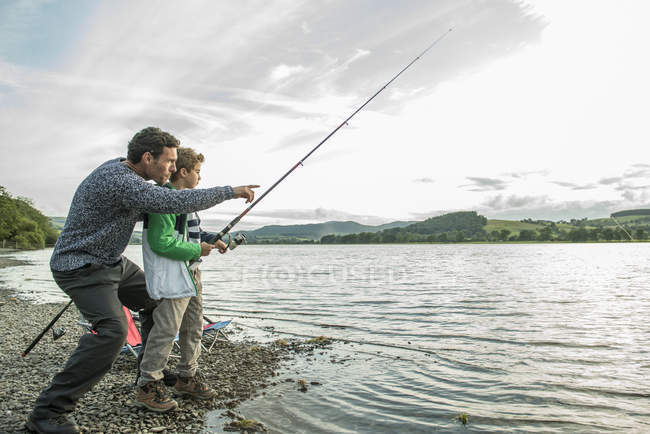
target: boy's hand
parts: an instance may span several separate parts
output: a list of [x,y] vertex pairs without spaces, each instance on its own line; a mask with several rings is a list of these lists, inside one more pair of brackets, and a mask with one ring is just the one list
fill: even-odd
[[211,252],[211,251],[215,246],[206,242],[201,242],[201,256],[208,256]]
[[227,245],[221,240],[217,240],[217,241],[214,246],[218,249],[219,253],[223,254],[227,252]]
[[253,201],[255,192],[252,189],[261,187],[258,185],[247,185],[245,186],[238,186],[233,188],[234,198],[245,198],[246,202],[244,203],[249,203]]

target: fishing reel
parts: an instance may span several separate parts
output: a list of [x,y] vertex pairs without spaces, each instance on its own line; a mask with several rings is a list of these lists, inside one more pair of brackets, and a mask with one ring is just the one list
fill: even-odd
[[63,327],[59,327],[55,328],[52,328],[52,336],[55,341],[62,337],[66,332],[65,328]]
[[228,249],[233,250],[240,245],[246,243],[246,237],[244,233],[238,233],[237,235],[233,236],[229,234],[228,233],[229,237],[228,242],[226,242]]

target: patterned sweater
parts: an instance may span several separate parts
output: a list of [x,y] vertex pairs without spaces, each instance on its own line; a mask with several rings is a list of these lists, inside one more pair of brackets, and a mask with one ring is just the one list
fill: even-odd
[[180,214],[206,209],[233,197],[233,191],[230,186],[199,189],[172,190],[160,187],[146,181],[122,163],[125,159],[117,158],[106,162],[93,171],[79,186],[73,198],[65,225],[56,243],[50,262],[51,269],[55,271],[69,271],[90,263],[110,265],[116,263],[127,246],[137,221],[141,221],[145,213],[169,213]]

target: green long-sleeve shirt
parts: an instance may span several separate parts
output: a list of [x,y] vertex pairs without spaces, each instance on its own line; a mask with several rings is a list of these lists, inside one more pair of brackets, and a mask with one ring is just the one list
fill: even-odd
[[187,261],[199,259],[201,254],[201,246],[200,244],[177,239],[175,235],[175,229],[177,214],[148,214],[148,223],[147,240],[153,252],[161,256],[174,260]]

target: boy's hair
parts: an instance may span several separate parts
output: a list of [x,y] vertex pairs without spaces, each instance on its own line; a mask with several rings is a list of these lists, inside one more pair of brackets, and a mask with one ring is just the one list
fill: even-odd
[[156,127],[147,127],[136,133],[129,143],[128,146],[127,159],[132,163],[136,164],[141,161],[142,155],[146,152],[150,152],[156,160],[161,155],[164,147],[178,148],[180,145],[180,141],[170,134]]
[[183,147],[179,147],[177,153],[178,154],[176,162],[176,171],[171,174],[170,180],[175,182],[178,178],[181,168],[184,168],[188,171],[193,170],[197,163],[201,163],[205,160],[203,154],[198,153],[191,148]]

